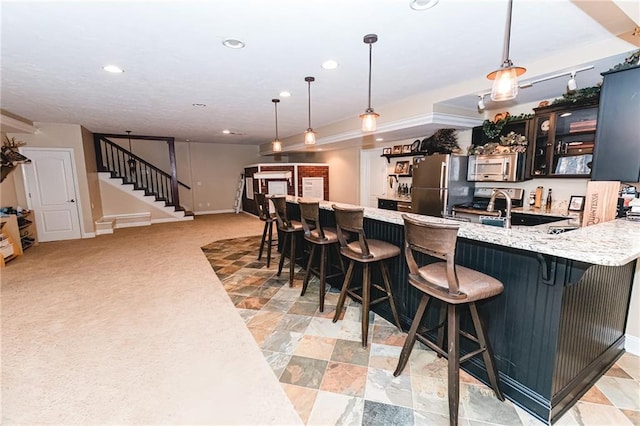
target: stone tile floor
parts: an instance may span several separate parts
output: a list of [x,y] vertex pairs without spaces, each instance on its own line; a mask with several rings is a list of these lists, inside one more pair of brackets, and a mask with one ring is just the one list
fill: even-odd
[[[203,251],[283,387],[304,423],[311,425],[448,425],[447,377],[446,360],[436,357],[434,352],[417,343],[405,371],[397,378],[393,376],[399,354],[406,335],[380,316],[370,313],[369,346],[363,349],[360,342],[360,304],[350,300],[338,323],[332,323],[338,293],[326,292],[324,313],[319,312],[317,278],[311,281],[305,296],[300,297],[304,272],[297,266],[293,288],[288,286],[287,261],[281,277],[276,277],[279,255],[267,269],[265,255],[261,261],[256,261],[260,236],[214,242],[204,247]],[[573,408],[558,420],[557,425],[640,425],[640,358],[626,353],[580,400]],[[460,411],[460,425],[539,425],[544,424],[507,400],[501,403],[489,388],[461,370]]]

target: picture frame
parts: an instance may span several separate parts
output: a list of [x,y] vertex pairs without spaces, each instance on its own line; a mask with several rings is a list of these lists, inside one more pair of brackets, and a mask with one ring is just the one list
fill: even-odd
[[570,199],[568,207],[569,212],[570,211],[583,211],[585,203],[585,196],[571,196]]
[[394,173],[398,175],[405,175],[409,174],[409,170],[410,162],[408,161],[397,161],[395,166]]
[[411,145],[411,152],[418,152],[420,147],[421,141],[419,140],[415,140]]
[[402,145],[395,145],[392,150],[392,154],[401,154],[402,152]]
[[411,145],[409,144],[405,144],[407,145],[403,145],[402,149],[402,153],[410,153],[411,151]]
[[383,148],[383,155],[390,155],[391,153],[391,148],[389,147],[387,148]]

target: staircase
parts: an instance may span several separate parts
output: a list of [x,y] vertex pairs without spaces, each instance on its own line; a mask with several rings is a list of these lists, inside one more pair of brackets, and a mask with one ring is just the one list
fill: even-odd
[[[124,191],[139,201],[145,203],[154,214],[156,218],[152,220],[152,212],[137,213],[103,217],[96,224],[96,234],[112,233],[113,228],[150,225],[152,223],[185,220],[193,220],[193,213],[184,209],[179,202],[178,185],[190,190],[189,186],[177,180],[174,173],[170,175],[108,139],[110,137],[126,138],[130,135],[114,135],[94,134],[94,141],[96,152],[97,168],[100,180],[108,186],[117,187],[120,191]],[[172,170],[175,171],[175,156],[171,150],[174,144],[171,137],[170,156],[172,163]]]

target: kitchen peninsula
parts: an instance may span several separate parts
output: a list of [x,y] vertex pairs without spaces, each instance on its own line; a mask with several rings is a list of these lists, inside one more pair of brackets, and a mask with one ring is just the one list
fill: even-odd
[[[640,255],[640,224],[620,219],[559,234],[547,234],[545,225],[507,229],[471,223],[459,222],[456,262],[502,280],[505,288],[502,294],[478,305],[484,316],[500,377],[501,390],[510,399],[543,421],[553,423],[579,399],[624,351],[624,333],[636,260]],[[421,297],[415,289],[407,284],[407,268],[403,254],[389,262],[393,290],[403,329],[407,330]],[[364,207],[365,229],[368,237],[385,240],[402,247],[404,242],[404,228],[401,212]],[[488,382],[483,362],[472,358],[461,367],[484,382]],[[321,202],[321,221],[327,225],[335,225],[330,202]],[[289,196],[288,210],[291,217],[299,217],[299,210],[294,198]],[[383,304],[376,307],[376,312],[389,320],[392,316],[387,306]],[[437,321],[437,309],[431,309],[426,321],[431,325]],[[450,220],[409,214],[417,219],[441,222]],[[463,315],[461,327],[468,330],[470,320]],[[472,345],[461,339],[463,351],[469,351]]]

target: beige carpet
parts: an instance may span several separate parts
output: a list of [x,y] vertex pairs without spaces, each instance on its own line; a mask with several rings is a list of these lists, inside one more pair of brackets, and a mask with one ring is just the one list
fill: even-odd
[[2,424],[299,424],[300,420],[262,354],[211,268],[200,247],[217,240],[262,233],[262,223],[253,216],[226,214],[198,217],[193,221],[116,230],[114,235],[64,242],[42,243],[8,265],[2,272]]

